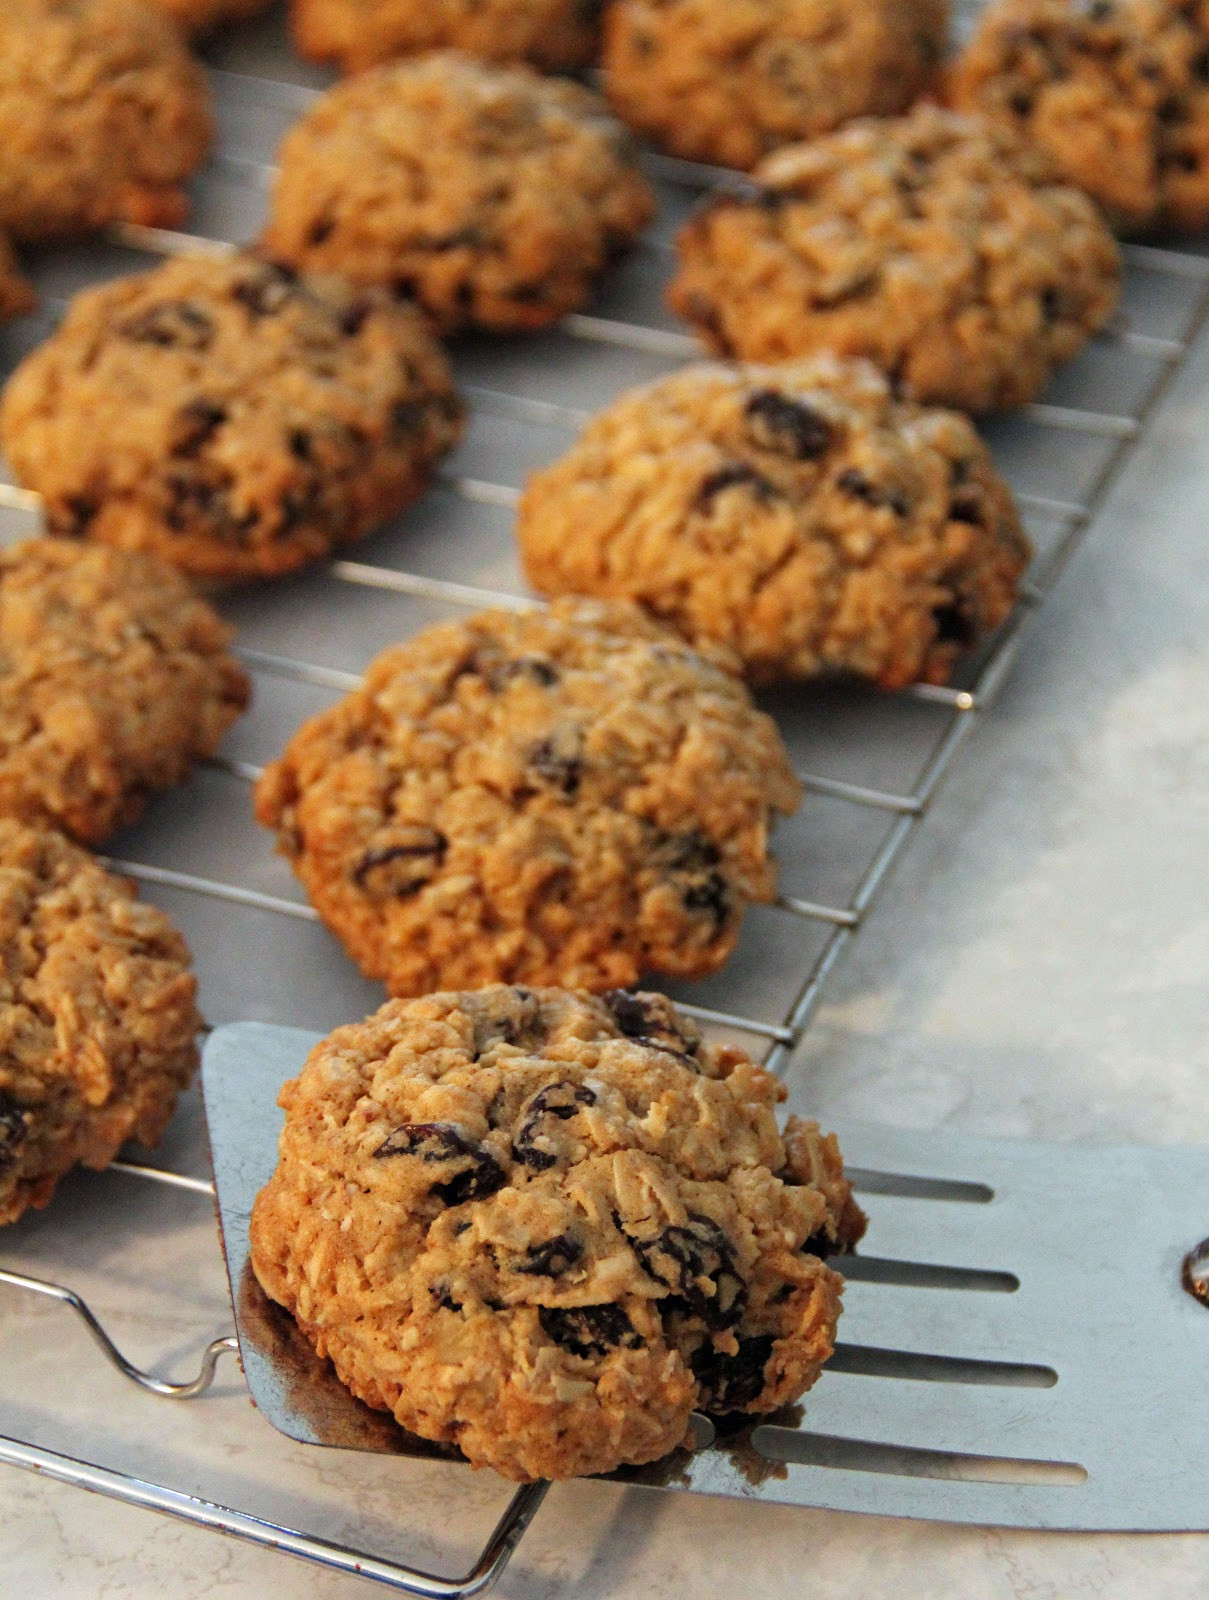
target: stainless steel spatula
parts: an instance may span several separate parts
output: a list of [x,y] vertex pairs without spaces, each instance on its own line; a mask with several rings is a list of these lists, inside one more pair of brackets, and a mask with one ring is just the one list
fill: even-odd
[[[848,1280],[841,1342],[830,1368],[793,1414],[769,1419],[699,1419],[697,1450],[615,1475],[620,1481],[811,1507],[993,1525],[1074,1530],[1209,1531],[1209,1308],[1198,1297],[1197,1241],[1209,1230],[1209,1149],[1081,1149],[921,1134],[853,1124],[837,1131],[871,1221],[860,1255],[840,1263]],[[281,1116],[274,1103],[279,1084],[297,1072],[318,1035],[253,1022],[218,1028],[205,1047],[203,1082],[222,1231],[242,1356],[252,1400],[280,1431],[303,1442],[430,1457],[454,1454],[410,1435],[352,1398],[255,1282],[248,1265],[248,1220],[255,1195],[274,1169]]]

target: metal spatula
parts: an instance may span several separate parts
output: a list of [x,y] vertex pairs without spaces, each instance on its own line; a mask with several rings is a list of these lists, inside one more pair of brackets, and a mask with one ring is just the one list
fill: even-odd
[[[993,1525],[1074,1530],[1209,1531],[1209,1309],[1194,1292],[1205,1282],[1196,1243],[1209,1228],[1209,1149],[1081,1149],[959,1138],[852,1125],[837,1130],[871,1221],[860,1255],[840,1263],[849,1282],[841,1343],[829,1370],[794,1412],[769,1419],[698,1419],[698,1449],[614,1476],[625,1482],[821,1508]],[[248,1265],[248,1223],[254,1196],[274,1169],[281,1116],[274,1103],[279,1084],[297,1072],[318,1035],[248,1022],[218,1029],[205,1047],[203,1081],[222,1231],[245,1374],[254,1403],[282,1433],[304,1442],[427,1457],[456,1455],[410,1435],[353,1399],[256,1283]]]

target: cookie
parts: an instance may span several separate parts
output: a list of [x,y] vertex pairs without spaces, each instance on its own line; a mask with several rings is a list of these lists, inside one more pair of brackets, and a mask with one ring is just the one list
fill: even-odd
[[423,490],[437,459],[459,439],[464,421],[445,357],[419,314],[378,291],[358,291],[336,280],[302,279],[254,256],[179,260],[77,295],[55,335],[21,364],[0,401],[0,438],[19,481],[42,494],[51,529],[125,548],[152,551],[199,578],[241,579],[285,573],[352,541],[406,506]]
[[949,0],[727,0],[617,0],[606,11],[604,62],[607,94],[625,121],[677,157],[747,169],[778,146],[826,133],[857,116],[901,112],[929,85],[943,53],[949,22]]
[[51,829],[2,817],[0,825],[0,1223],[12,1223],[29,1208],[47,1206],[61,1177],[77,1165],[104,1169],[130,1138],[147,1147],[156,1143],[197,1065],[195,1036],[202,1023],[194,1005],[196,989],[186,943],[165,914],[136,900],[133,886],[104,870],[90,855]]
[[453,47],[490,62],[528,62],[550,72],[572,71],[591,62],[599,47],[599,19],[604,0],[292,0],[291,21],[295,44],[301,54],[315,60],[336,62],[345,72],[358,72],[393,58]]
[[775,367],[694,366],[622,397],[593,421],[568,453],[528,481],[517,528],[528,578],[544,594],[582,594],[634,600],[700,647],[720,644],[737,653],[748,676],[759,682],[843,671],[867,675],[890,689],[916,681],[945,682],[957,657],[1007,617],[1031,553],[1012,500],[970,421],[961,415],[893,399],[888,381],[869,364],[821,356]]
[[0,322],[32,310],[35,302],[33,293],[28,283],[22,278],[16,259],[8,242],[0,235]]
[[37,539],[0,551],[0,816],[56,827],[88,843],[99,843],[139,815],[151,793],[185,780],[195,759],[213,752],[249,699],[248,679],[227,651],[229,631],[177,573],[154,558],[54,539]]
[[984,12],[971,42],[948,76],[948,94],[954,104],[1012,128],[1047,150],[1062,177],[1093,196],[1121,232],[1199,230],[1209,221],[1209,0],[998,0]]
[[266,8],[271,0],[155,0],[156,5],[190,33],[200,33],[220,24],[247,19]]
[[791,813],[801,795],[773,723],[754,709],[742,683],[632,608],[618,604],[560,602],[548,612],[490,612],[428,630],[376,658],[361,688],[304,725],[256,788],[256,816],[272,829],[320,914],[362,968],[399,996],[502,980],[602,989],[632,982],[645,970],[700,977],[721,967],[735,945],[746,902],[771,900],[775,881],[766,841],[774,812]]
[[681,230],[677,271],[668,299],[716,352],[755,362],[779,362],[824,350],[874,360],[907,398],[982,412],[1024,405],[1115,311],[1119,289],[1119,251],[1094,205],[1080,191],[1054,180],[1047,158],[1004,130],[927,105],[901,119],[862,122],[817,141],[780,150],[757,168],[752,195],[721,194]]
[[145,0],[5,0],[0,9],[0,221],[0,229],[22,241],[88,232],[119,220],[174,228],[187,213],[184,182],[205,159],[213,131],[209,92],[201,67],[190,57],[176,27]]
[[598,1473],[659,1458],[685,1441],[692,1411],[770,1412],[796,1399],[813,1383],[832,1350],[842,1282],[824,1258],[853,1245],[863,1229],[834,1139],[794,1117],[781,1135],[773,1111],[784,1089],[738,1050],[712,1048],[661,996],[498,987],[388,1004],[363,1024],[342,1028],[318,1045],[279,1099],[287,1114],[276,1173],[256,1200],[251,1224],[252,1266],[267,1295],[287,1308],[352,1392],[425,1438],[458,1445],[471,1461],[520,1481]]
[[586,301],[597,278],[626,251],[655,210],[629,139],[598,98],[577,84],[544,79],[527,67],[493,67],[448,51],[380,68],[330,90],[284,137],[263,249],[298,268],[338,272],[355,281],[385,285],[422,305],[444,332],[471,325],[502,330],[540,329]]

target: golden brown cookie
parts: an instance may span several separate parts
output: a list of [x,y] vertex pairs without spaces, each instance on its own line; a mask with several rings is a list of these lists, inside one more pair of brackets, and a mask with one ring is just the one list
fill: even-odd
[[393,58],[453,47],[485,60],[504,63],[526,61],[549,72],[571,71],[590,63],[598,49],[601,0],[291,0],[293,38],[300,53],[315,60],[336,62],[345,72],[358,72]]
[[949,0],[653,0],[618,0],[606,10],[604,65],[608,97],[624,120],[678,157],[747,169],[778,146],[819,135],[859,116],[903,111],[928,85],[943,54],[949,20]]
[[201,33],[217,25],[246,19],[266,9],[272,0],[153,0],[156,5],[190,33]]
[[948,93],[954,104],[1012,128],[1045,148],[1063,178],[1091,194],[1120,231],[1198,230],[1209,220],[1209,0],[997,0],[983,13],[973,39],[948,76]]
[[871,676],[887,687],[946,680],[956,658],[1008,615],[1030,553],[1011,496],[967,417],[893,399],[888,381],[869,364],[822,356],[774,367],[694,366],[621,398],[595,419],[565,456],[530,479],[521,505],[518,532],[528,577],[540,592],[632,599],[700,647],[721,644],[738,654],[749,677],[762,681],[842,670]]
[[489,612],[426,631],[374,661],[361,688],[303,726],[257,786],[257,817],[273,830],[320,914],[366,973],[403,995],[501,980],[604,988],[632,982],[645,970],[702,976],[719,968],[735,946],[746,903],[771,899],[775,876],[766,845],[773,815],[795,809],[800,791],[773,723],[755,710],[742,683],[629,606],[560,602],[548,612]]
[[863,1230],[834,1139],[794,1117],[782,1136],[772,1112],[784,1089],[738,1050],[712,1048],[661,996],[498,988],[388,1004],[363,1024],[342,1028],[320,1044],[279,1099],[287,1114],[276,1173],[255,1201],[251,1230],[253,1268],[267,1293],[286,1308],[350,1390],[422,1437],[458,1445],[470,1460],[521,1481],[596,1473],[656,1459],[684,1442],[692,1411],[769,1412],[796,1399],[813,1383],[832,1351],[842,1281],[824,1259],[853,1246]]
[[82,233],[118,221],[173,227],[182,220],[188,207],[183,183],[204,160],[213,133],[209,93],[201,67],[191,59],[176,28],[146,0],[3,0],[0,19],[0,229],[21,240]]
[[32,310],[35,302],[33,293],[29,285],[22,277],[14,254],[7,240],[0,234],[0,322]]
[[57,827],[88,843],[99,843],[140,814],[150,793],[185,780],[196,758],[213,753],[250,695],[247,677],[227,652],[229,631],[174,570],[151,557],[53,539],[37,539],[0,551],[0,815]]
[[410,503],[422,491],[438,458],[461,436],[462,414],[444,355],[419,314],[376,291],[359,291],[335,279],[303,279],[251,255],[178,261],[77,295],[57,333],[20,366],[0,402],[0,436],[19,481],[42,494],[51,529],[130,549],[151,550],[198,577],[237,579],[283,574],[356,539]]
[[284,138],[263,249],[298,268],[336,272],[359,282],[381,284],[421,304],[446,332],[466,325],[517,331],[544,327],[586,301],[596,280],[631,244],[654,212],[654,197],[638,168],[631,141],[594,94],[574,83],[545,79],[527,67],[490,67],[460,53],[446,52],[376,69],[329,91]]
[[130,1138],[148,1147],[157,1141],[197,1064],[195,985],[184,940],[160,910],[137,902],[133,886],[103,870],[89,855],[50,829],[0,817],[0,1224],[14,1221],[29,1208],[48,1205],[59,1179],[77,1164],[101,1170]]
[[786,147],[757,168],[751,195],[721,194],[681,231],[678,273],[668,292],[671,306],[692,322],[714,351],[752,362],[779,362],[824,350],[874,360],[906,397],[980,412],[1018,406],[1036,397],[1057,365],[1073,356],[1110,317],[1118,300],[1118,249],[1093,204],[1078,190],[1054,180],[1047,158],[1005,130],[929,106],[900,119],[862,122],[810,144]]

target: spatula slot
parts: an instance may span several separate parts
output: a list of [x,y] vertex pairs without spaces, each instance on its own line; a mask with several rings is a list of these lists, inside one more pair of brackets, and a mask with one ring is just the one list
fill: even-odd
[[1058,1381],[1058,1374],[1051,1367],[1024,1363],[970,1359],[870,1346],[838,1344],[827,1371],[855,1375],[965,1385],[980,1385],[1021,1388],[1052,1388]]
[[988,1204],[995,1198],[994,1188],[979,1182],[962,1181],[860,1168],[846,1165],[846,1172],[856,1190],[861,1193],[933,1200],[955,1203]]
[[793,1430],[766,1424],[755,1429],[751,1436],[752,1447],[765,1459],[787,1463],[896,1476],[978,1483],[1020,1484],[1043,1487],[1073,1487],[1085,1484],[1089,1475],[1081,1464],[991,1456],[925,1449]]
[[844,1276],[849,1281],[881,1284],[893,1286],[1001,1293],[1015,1293],[1020,1287],[1020,1279],[1013,1273],[985,1269],[951,1266],[861,1255],[843,1256],[839,1263]]

